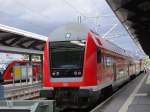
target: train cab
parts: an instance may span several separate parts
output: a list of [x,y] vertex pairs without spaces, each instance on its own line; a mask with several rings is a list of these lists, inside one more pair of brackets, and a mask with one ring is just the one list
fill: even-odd
[[[52,42],[50,45],[50,61],[51,59],[50,63],[51,69],[50,68],[51,77],[51,81],[55,82],[62,81],[66,82],[70,80],[73,78],[73,80],[80,81],[82,79],[83,69],[84,52],[85,48],[84,46],[80,46],[73,43],[75,42]],[[63,80],[63,78],[68,78],[70,79]]]

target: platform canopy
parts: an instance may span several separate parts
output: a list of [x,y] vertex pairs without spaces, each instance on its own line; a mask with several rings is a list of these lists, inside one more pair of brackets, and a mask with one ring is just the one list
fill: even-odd
[[140,43],[145,52],[150,56],[150,42],[149,38],[150,34],[150,0],[107,0],[108,3],[111,7],[122,23],[129,32],[130,34],[134,36],[134,38],[138,40]]
[[0,24],[0,51],[3,52],[19,53],[28,54],[43,54],[43,50],[45,42],[47,39],[47,37],[40,35],[39,35],[29,32],[15,28],[7,26]]

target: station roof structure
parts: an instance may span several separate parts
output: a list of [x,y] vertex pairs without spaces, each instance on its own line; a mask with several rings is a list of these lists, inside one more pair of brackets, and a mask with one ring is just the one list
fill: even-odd
[[5,52],[17,53],[30,54],[43,54],[43,50],[45,41],[46,41],[47,37],[40,35],[29,32],[15,28],[0,24],[0,51]]
[[150,1],[148,0],[107,0],[108,4],[110,5],[112,9],[118,17],[122,23],[131,35],[140,42],[141,45],[146,54],[150,56],[150,49],[149,51],[150,46],[149,42],[150,30]]

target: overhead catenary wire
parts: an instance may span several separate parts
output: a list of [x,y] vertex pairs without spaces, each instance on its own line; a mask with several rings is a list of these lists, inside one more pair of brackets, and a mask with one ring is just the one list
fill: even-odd
[[[83,17],[88,18],[96,18],[96,15],[95,17],[93,16],[89,17],[91,16],[88,17],[84,12],[86,12],[86,10],[82,9],[82,11],[80,10],[71,3],[70,4],[69,0],[63,0],[63,2],[64,2],[70,7]],[[39,15],[39,13],[33,9],[30,8],[25,6],[25,5],[18,1],[14,1],[19,5],[23,7],[23,8],[29,12],[33,13],[37,15]],[[47,20],[48,22],[50,19],[51,18],[47,16],[42,14],[41,17]],[[114,15],[108,14],[106,15],[102,15],[98,17],[105,17],[112,16]],[[27,22],[31,22],[29,23],[36,25],[38,27],[42,25],[39,25],[35,24],[30,21]],[[141,51],[141,47],[139,48],[139,45],[136,45]],[[104,36],[105,38],[105,35]],[[143,52],[143,49],[142,50]]]
[[69,2],[67,0],[63,0],[67,5],[73,9],[78,13],[84,17],[86,17],[86,15],[80,11]]
[[117,22],[116,24],[113,25],[102,37],[104,38],[116,28],[116,26],[118,26]]
[[[86,18],[98,18],[96,17],[88,17],[83,13],[80,11],[69,2],[66,0],[64,0],[68,6],[70,6],[72,8],[81,15]],[[106,38],[107,35],[112,32],[113,29],[117,27],[115,26],[118,26],[118,24],[114,24],[116,25],[112,25],[114,26],[103,35],[103,38]],[[105,17],[114,16],[111,14],[107,15],[103,15],[100,17]],[[136,42],[136,46],[141,50],[139,47],[139,45],[138,47]],[[129,35],[131,36],[130,33]],[[115,36],[114,35],[114,37],[115,37]]]
[[85,12],[87,11],[83,9],[82,9],[84,12],[79,11],[77,8],[68,1],[67,0],[63,0],[67,5],[73,9],[82,16],[86,18],[95,18],[93,19],[101,17],[99,16],[89,16],[85,15],[84,11]]

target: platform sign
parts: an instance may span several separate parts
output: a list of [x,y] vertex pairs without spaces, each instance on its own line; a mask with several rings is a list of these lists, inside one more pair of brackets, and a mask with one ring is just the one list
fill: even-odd
[[23,65],[21,67],[21,72],[22,72],[21,76],[22,80],[26,80],[28,76],[27,75],[27,66]]

